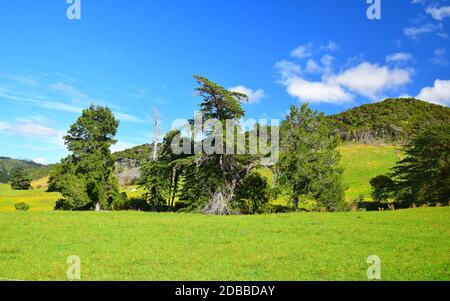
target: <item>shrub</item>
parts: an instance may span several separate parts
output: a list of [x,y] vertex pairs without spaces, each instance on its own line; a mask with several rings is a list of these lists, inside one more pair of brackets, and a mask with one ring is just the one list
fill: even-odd
[[129,209],[129,204],[130,202],[127,197],[126,193],[120,193],[118,197],[114,199],[111,205],[112,209],[116,211],[127,210]]
[[18,211],[23,211],[25,212],[29,210],[30,208],[31,207],[27,204],[23,202],[19,203],[16,203],[15,205],[15,209]]
[[241,184],[238,188],[236,192],[236,198],[237,204],[241,212],[245,214],[251,214],[266,213],[270,210],[269,205],[271,197],[271,190],[267,180],[268,179],[256,172],[253,172],[246,176]]

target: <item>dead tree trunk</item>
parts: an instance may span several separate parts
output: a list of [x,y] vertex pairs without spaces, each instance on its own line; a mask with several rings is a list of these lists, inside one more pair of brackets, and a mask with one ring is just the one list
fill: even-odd
[[153,161],[156,161],[157,159],[158,147],[158,128],[159,124],[158,117],[158,112],[156,108],[153,109],[154,128],[154,135],[153,154]]

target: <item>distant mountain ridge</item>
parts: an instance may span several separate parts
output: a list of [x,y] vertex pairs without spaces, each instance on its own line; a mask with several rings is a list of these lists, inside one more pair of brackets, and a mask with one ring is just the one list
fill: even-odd
[[54,165],[44,165],[36,163],[30,160],[13,159],[8,157],[0,157],[0,183],[6,183],[9,181],[11,172],[14,168],[21,167],[25,169],[33,180],[36,180],[49,175]]
[[350,141],[368,143],[378,142],[393,143],[403,143],[409,140],[409,138],[421,130],[432,125],[446,123],[450,123],[450,108],[422,101],[412,98],[402,98],[400,99],[387,99],[381,102],[363,105],[339,114],[328,116],[331,126],[337,134],[341,137],[343,141],[350,142]]

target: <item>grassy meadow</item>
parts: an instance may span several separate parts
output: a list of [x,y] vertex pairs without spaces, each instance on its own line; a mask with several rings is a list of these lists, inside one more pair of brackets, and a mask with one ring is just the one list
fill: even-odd
[[[249,216],[207,216],[199,214],[182,214],[127,212],[58,212],[52,211],[59,194],[45,192],[46,178],[33,182],[34,189],[29,191],[12,191],[8,185],[0,183],[0,279],[45,280],[66,280],[67,256],[76,255],[81,258],[82,280],[367,280],[367,258],[372,254],[382,258],[382,280],[450,280],[450,208],[426,208],[379,212],[307,213]],[[370,196],[370,178],[387,172],[399,158],[397,149],[387,146],[345,145],[340,147],[345,168],[345,180],[348,186],[347,199],[351,200],[362,194]],[[127,187],[122,190],[130,197],[139,197],[143,191],[137,187]],[[14,203],[25,202],[31,206],[30,212],[15,212]],[[261,170],[271,180],[270,170]]]
[[376,146],[361,144],[347,144],[339,146],[339,150],[342,156],[342,164],[345,169],[344,174],[344,181],[348,188],[346,192],[346,200],[355,200],[359,195],[364,195],[366,200],[370,200],[371,189],[370,180],[376,176],[388,173],[393,166],[401,159],[400,156],[401,154],[397,146]]
[[15,211],[15,204],[17,203],[24,202],[30,205],[30,211],[46,211],[53,210],[55,203],[60,197],[59,193],[50,193],[46,192],[46,184],[47,178],[42,179],[32,183],[33,189],[26,191],[16,191],[12,190],[9,184],[0,183],[0,212],[8,212]]
[[381,258],[382,280],[450,280],[450,207],[440,208],[425,208],[383,212],[313,213],[249,216],[208,216],[196,214],[162,214],[131,212],[56,212],[0,213],[0,278],[31,280],[65,280],[67,267],[66,260],[69,255],[80,256],[82,280],[366,280],[367,258],[371,255],[377,255]]

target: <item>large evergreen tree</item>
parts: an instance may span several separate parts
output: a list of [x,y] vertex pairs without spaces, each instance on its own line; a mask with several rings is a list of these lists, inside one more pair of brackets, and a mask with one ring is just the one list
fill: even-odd
[[17,167],[12,170],[11,173],[10,183],[13,190],[27,190],[31,189],[31,179],[23,167]]
[[58,202],[57,209],[76,210],[107,210],[115,198],[119,197],[118,183],[114,173],[115,162],[114,157],[111,153],[110,148],[117,141],[113,138],[116,134],[119,123],[114,117],[109,108],[91,105],[89,109],[84,110],[81,117],[72,125],[68,133],[64,138],[68,149],[71,153],[67,158],[63,159],[61,163],[54,171],[51,176],[49,186],[50,190],[61,192],[64,198]]
[[296,208],[302,200],[302,197],[315,200],[319,209],[323,208],[330,211],[340,210],[344,199],[344,191],[342,183],[342,176],[343,170],[340,166],[340,155],[336,148],[339,141],[334,137],[323,114],[312,111],[305,103],[302,107],[292,106],[286,120],[282,122],[281,129],[280,157],[275,169],[277,184],[289,191],[289,193]]
[[405,153],[406,157],[395,166],[393,172],[388,176],[394,183],[380,187],[375,187],[374,193],[382,189],[386,190],[403,206],[408,206],[413,203],[420,204],[433,204],[440,203],[447,204],[450,200],[450,124],[447,123],[439,125],[432,126],[419,133],[405,148]]

